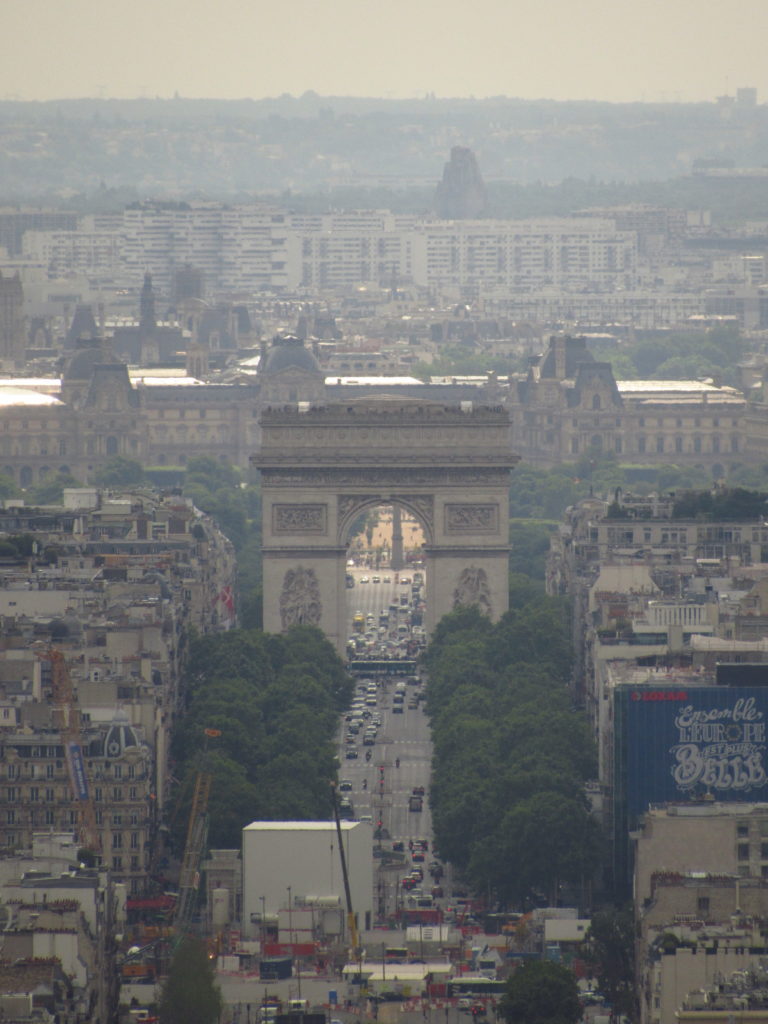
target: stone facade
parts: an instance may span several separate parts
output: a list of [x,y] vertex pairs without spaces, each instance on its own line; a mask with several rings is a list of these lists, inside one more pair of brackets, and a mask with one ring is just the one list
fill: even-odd
[[[766,462],[768,455],[768,406],[760,402],[748,403],[738,390],[700,381],[615,381],[609,364],[596,362],[588,352],[585,339],[557,336],[524,377],[434,381],[428,385],[412,379],[348,382],[327,378],[315,355],[296,338],[282,337],[263,350],[258,374],[243,373],[204,380],[179,370],[127,370],[107,343],[97,337],[80,341],[61,378],[0,381],[0,470],[25,488],[61,471],[87,482],[107,459],[119,455],[153,466],[184,466],[192,456],[208,455],[246,468],[260,443],[260,410],[303,402],[319,406],[328,401],[373,400],[388,393],[412,400],[504,406],[511,421],[510,450],[526,462],[544,468],[608,454],[636,465],[678,464],[699,467],[719,479],[735,464]],[[207,348],[190,342],[189,369],[205,369]]]
[[28,848],[37,829],[71,830],[79,827],[80,803],[73,798],[61,722],[62,707],[54,699],[50,650],[61,652],[77,702],[71,713],[79,720],[80,743],[101,849],[101,861],[132,895],[145,889],[151,857],[158,852],[158,826],[170,792],[168,754],[171,732],[183,702],[182,678],[189,628],[202,632],[226,629],[234,623],[230,600],[235,574],[234,550],[212,522],[181,498],[161,499],[146,491],[110,497],[93,492],[67,492],[65,507],[0,509],[0,530],[6,537],[33,533],[37,552],[14,560],[6,554],[0,573],[0,735],[0,857]]
[[265,607],[264,629],[276,633],[299,621],[316,624],[343,650],[346,614],[345,559],[350,527],[360,513],[378,505],[395,504],[417,518],[424,530],[426,575],[429,588],[427,631],[431,631],[442,616],[459,605],[476,603],[496,621],[508,608],[508,473],[517,460],[510,451],[507,415],[501,407],[470,408],[381,397],[298,410],[293,406],[265,409],[262,415],[262,443],[254,464],[261,470],[264,533],[263,538]]
[[507,401],[512,420],[514,448],[526,462],[546,468],[587,457],[614,456],[620,461],[650,465],[664,463],[698,466],[723,477],[726,466],[753,460],[761,447],[757,424],[768,418],[762,406],[750,410],[742,393],[736,389],[697,381],[615,381],[610,364],[596,361],[588,351],[586,338],[553,337],[546,353],[534,360],[526,378],[510,385]]

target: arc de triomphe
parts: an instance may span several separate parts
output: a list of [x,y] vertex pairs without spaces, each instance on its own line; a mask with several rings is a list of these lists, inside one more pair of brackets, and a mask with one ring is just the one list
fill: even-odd
[[264,630],[279,633],[295,623],[317,624],[342,653],[348,631],[345,574],[349,529],[362,511],[381,505],[397,504],[420,520],[425,538],[427,631],[428,635],[442,616],[460,604],[477,604],[495,621],[508,609],[508,498],[511,469],[518,460],[511,450],[509,420],[505,409],[464,402],[455,405],[396,397],[374,397],[314,406],[305,405],[264,408],[261,417],[261,449],[251,460],[261,471],[263,534]]

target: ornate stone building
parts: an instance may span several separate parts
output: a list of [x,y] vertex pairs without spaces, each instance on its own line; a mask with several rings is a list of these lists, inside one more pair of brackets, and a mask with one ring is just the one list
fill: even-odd
[[599,362],[588,352],[586,338],[555,336],[542,356],[534,358],[526,378],[511,382],[506,401],[513,421],[513,447],[524,461],[546,468],[588,456],[615,455],[618,460],[638,464],[670,464],[700,466],[719,478],[729,465],[768,459],[768,448],[757,443],[760,422],[768,422],[768,406],[749,406],[743,394],[735,388],[699,381],[615,381],[610,363]]
[[463,379],[441,378],[428,383],[401,377],[330,378],[316,356],[299,338],[283,336],[264,346],[256,373],[245,362],[234,375],[206,375],[208,347],[197,340],[187,344],[188,371],[170,368],[128,369],[103,338],[82,338],[59,379],[0,379],[0,470],[26,488],[61,470],[87,482],[104,461],[118,454],[149,466],[182,467],[192,456],[207,455],[247,468],[260,443],[260,418],[262,409],[379,398],[383,395],[452,404],[464,402],[505,406],[511,421],[511,450],[525,462],[545,468],[608,454],[634,465],[672,464],[701,467],[717,479],[736,464],[768,462],[768,403],[747,399],[741,391],[709,381],[616,381],[610,364],[594,360],[583,337],[553,336],[545,353],[532,359],[528,373],[503,379],[493,375]]
[[[118,708],[110,725],[88,726],[83,735],[83,755],[90,782],[96,822],[102,847],[100,860],[134,893],[144,890],[152,841],[156,829],[153,754],[123,710]],[[31,848],[33,833],[45,830],[62,831],[72,830],[77,823],[63,738],[49,720],[47,730],[40,718],[41,705],[22,706],[22,725],[28,726],[3,737],[1,758],[5,785],[5,798],[2,802],[4,845],[7,850]]]
[[352,525],[366,510],[392,503],[417,518],[426,537],[422,555],[431,588],[425,627],[430,632],[444,614],[461,605],[477,604],[495,622],[508,608],[508,537],[510,472],[517,460],[510,447],[508,415],[501,405],[441,402],[381,395],[305,407],[288,404],[264,409],[262,445],[254,460],[261,472],[263,515],[262,553],[265,600],[264,628],[275,633],[297,624],[316,624],[343,651],[347,630],[345,573],[346,549]]

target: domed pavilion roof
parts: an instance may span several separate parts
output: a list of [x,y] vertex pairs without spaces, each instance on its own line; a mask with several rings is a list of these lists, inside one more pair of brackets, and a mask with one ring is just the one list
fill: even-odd
[[75,381],[90,381],[93,375],[93,371],[96,364],[120,362],[115,354],[101,340],[96,339],[81,342],[65,369],[62,378],[64,382]]
[[269,350],[264,370],[265,374],[274,374],[290,369],[300,369],[315,374],[323,374],[321,368],[314,354],[306,348],[302,339],[292,335],[278,335],[273,340],[272,346]]

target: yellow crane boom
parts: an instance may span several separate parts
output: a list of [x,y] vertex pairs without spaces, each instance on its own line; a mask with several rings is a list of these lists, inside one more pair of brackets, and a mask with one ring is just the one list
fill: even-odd
[[348,927],[351,941],[351,953],[353,958],[357,958],[359,951],[359,939],[356,918],[353,907],[346,860],[336,788],[334,783],[332,789],[332,798],[339,850],[346,902]]
[[208,807],[212,778],[210,773],[199,771],[196,777],[195,785],[179,879],[179,891],[174,922],[175,936],[177,943],[188,930],[192,919],[199,880],[200,860],[207,840],[208,828]]

